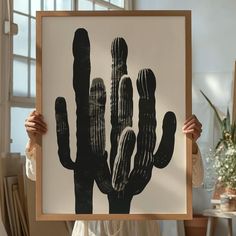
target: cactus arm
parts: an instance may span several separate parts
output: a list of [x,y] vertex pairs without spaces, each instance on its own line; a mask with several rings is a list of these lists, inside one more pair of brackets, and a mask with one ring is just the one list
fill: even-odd
[[89,110],[90,114],[90,136],[91,150],[93,157],[93,162],[95,166],[95,180],[100,191],[107,194],[113,190],[111,184],[111,177],[109,169],[107,162],[107,153],[105,150],[105,113],[106,95],[105,86],[101,78],[94,78],[90,89],[90,93],[89,102],[90,106]]
[[129,193],[130,192],[135,195],[140,193],[145,187],[151,178],[151,174],[154,160],[153,159],[153,152],[155,147],[156,139],[156,135],[155,131],[156,127],[155,106],[155,97],[156,79],[154,73],[149,69],[144,69],[139,72],[137,83],[137,87],[139,94],[139,122],[138,124],[139,130],[137,138],[137,152],[134,159],[134,167],[130,175],[129,182],[126,189]]
[[120,132],[124,132],[122,131],[128,126],[132,127],[133,107],[133,91],[131,79],[127,75],[123,75],[125,76],[122,76],[119,86],[118,113],[118,121],[120,128]]
[[60,161],[63,166],[68,169],[75,169],[76,165],[75,164],[71,159],[70,155],[69,138],[70,134],[69,133],[69,127],[67,115],[66,100],[62,97],[57,97],[55,104],[56,125],[57,138],[58,148],[58,153]]
[[111,124],[117,126],[118,122],[118,89],[120,80],[123,75],[127,74],[127,67],[126,63],[128,52],[127,44],[123,38],[115,38],[113,42],[112,43],[111,49],[112,61],[112,73],[111,78],[112,82],[111,87]]
[[130,170],[130,166],[131,158],[133,152],[136,139],[134,131],[129,127],[126,127],[128,128],[124,129],[121,135],[119,145],[118,151],[114,162],[112,181],[112,185],[114,189],[114,190],[119,191],[119,192],[124,190],[127,183]]
[[100,156],[104,155],[105,149],[105,119],[104,117],[105,111],[106,95],[105,86],[102,79],[100,78],[97,78],[93,79],[92,84],[90,90],[89,105],[89,109],[90,115],[89,113],[90,121],[90,138],[91,148],[92,152],[99,156]]
[[119,137],[121,132],[120,127],[120,125],[118,121],[118,94],[119,84],[121,77],[125,74],[127,74],[127,67],[126,63],[128,52],[128,48],[126,43],[124,39],[122,38],[115,38],[112,43],[111,47],[112,63],[112,71],[111,78],[112,82],[111,87],[111,121],[112,129],[110,135],[111,148],[110,153],[110,164],[111,172],[113,169],[113,165],[114,161],[117,151]]
[[169,111],[169,112],[166,113],[164,117],[163,122],[162,128],[163,132],[160,144],[156,153],[154,156],[154,165],[158,168],[162,168],[166,167],[169,163],[172,157],[174,150],[175,139],[176,125],[177,127],[176,117],[174,113]]
[[89,139],[89,96],[90,72],[91,68],[90,61],[90,44],[88,34],[86,30],[82,28],[78,28],[75,33],[73,43],[73,54],[74,58],[73,69],[73,87],[75,92],[76,110],[76,118],[77,116],[76,124],[77,130],[76,134],[77,142],[77,152],[76,163],[83,159],[84,161],[88,160],[88,155],[90,146]]
[[127,191],[126,190],[126,185],[128,184],[130,168],[131,157],[134,149],[136,139],[134,131],[129,127],[123,130],[120,138],[118,150],[114,163],[114,167],[112,179],[112,183],[114,190],[108,194],[109,208],[109,214],[128,214],[130,210],[130,206],[133,194]]

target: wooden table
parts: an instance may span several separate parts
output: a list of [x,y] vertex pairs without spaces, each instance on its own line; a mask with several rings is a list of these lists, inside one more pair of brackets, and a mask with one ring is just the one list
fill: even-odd
[[221,210],[217,209],[207,209],[203,211],[203,215],[208,217],[207,234],[207,236],[214,236],[215,229],[216,223],[217,225],[217,220],[220,218],[227,220],[227,226],[228,232],[227,236],[233,236],[232,221],[233,218],[236,217],[236,212],[222,212]]

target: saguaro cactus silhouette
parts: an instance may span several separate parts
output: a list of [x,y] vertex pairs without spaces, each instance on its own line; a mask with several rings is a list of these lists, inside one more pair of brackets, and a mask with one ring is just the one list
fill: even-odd
[[[155,100],[156,79],[154,74],[151,69],[144,69],[140,70],[137,80],[137,88],[139,95],[139,116],[137,142],[135,133],[132,129],[133,105],[133,92],[132,81],[127,75],[127,67],[126,63],[128,52],[127,44],[123,38],[116,38],[112,43],[111,51],[112,57],[111,96],[111,125],[112,127],[110,137],[111,147],[109,161],[105,145],[105,111],[106,95],[105,86],[101,78],[94,78],[89,93],[90,67],[90,57],[89,53],[90,49],[88,35],[86,29],[78,29],[75,33],[73,44],[74,65],[73,74],[73,83],[77,108],[76,112],[77,120],[77,153],[75,163],[70,159],[69,136],[69,127],[67,119],[66,103],[64,98],[57,98],[55,104],[57,128],[58,152],[60,160],[63,166],[74,171],[75,192],[76,200],[76,213],[92,213],[92,191],[94,180],[102,192],[108,195],[109,207],[109,213],[129,213],[131,201],[134,195],[141,193],[150,180],[153,166],[159,168],[163,168],[170,162],[174,148],[174,139],[176,128],[176,120],[174,112],[167,112],[163,120],[163,135],[157,152],[153,154],[156,143],[156,123]],[[137,147],[132,171],[130,170],[131,158],[136,143]]]
[[73,71],[73,85],[75,93],[75,99],[77,107],[76,110],[76,126],[77,152],[75,161],[73,162],[70,156],[69,137],[69,127],[67,119],[66,103],[64,98],[58,97],[55,102],[56,119],[57,127],[58,154],[62,165],[66,168],[74,170],[75,198],[75,209],[76,213],[92,213],[92,201],[94,178],[93,174],[95,165],[93,165],[91,150],[90,139],[89,105],[90,70],[90,44],[87,31],[83,29],[78,29],[75,33],[73,44],[73,54],[74,58]]

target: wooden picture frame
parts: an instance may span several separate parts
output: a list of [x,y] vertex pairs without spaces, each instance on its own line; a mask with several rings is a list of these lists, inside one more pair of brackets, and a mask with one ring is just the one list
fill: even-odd
[[[191,219],[192,215],[192,141],[181,132],[185,119],[191,115],[191,11],[129,11],[79,12],[37,12],[36,23],[37,41],[36,64],[37,82],[36,107],[43,115],[48,127],[47,133],[39,143],[37,150],[36,212],[36,220],[96,220],[127,219],[131,220],[164,219]],[[163,151],[164,155],[157,154],[158,147]],[[75,93],[78,106],[78,114],[75,105]],[[162,133],[166,137],[160,145]],[[69,158],[68,140],[72,159]],[[74,169],[75,186],[73,178],[73,171],[65,168]],[[127,74],[127,67],[130,78],[121,75]],[[89,79],[98,78],[89,84]],[[76,116],[79,124],[76,129]],[[76,88],[74,93],[72,83]],[[130,162],[123,156],[130,158]],[[81,164],[75,167],[75,163]],[[66,111],[65,99],[67,103]]]

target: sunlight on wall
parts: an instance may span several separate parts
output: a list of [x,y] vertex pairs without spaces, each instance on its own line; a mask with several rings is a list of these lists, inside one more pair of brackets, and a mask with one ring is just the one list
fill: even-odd
[[215,97],[219,97],[219,95],[222,99],[221,87],[218,80],[217,81],[217,77],[213,75],[206,75],[206,83],[210,89],[211,89],[215,96]]

